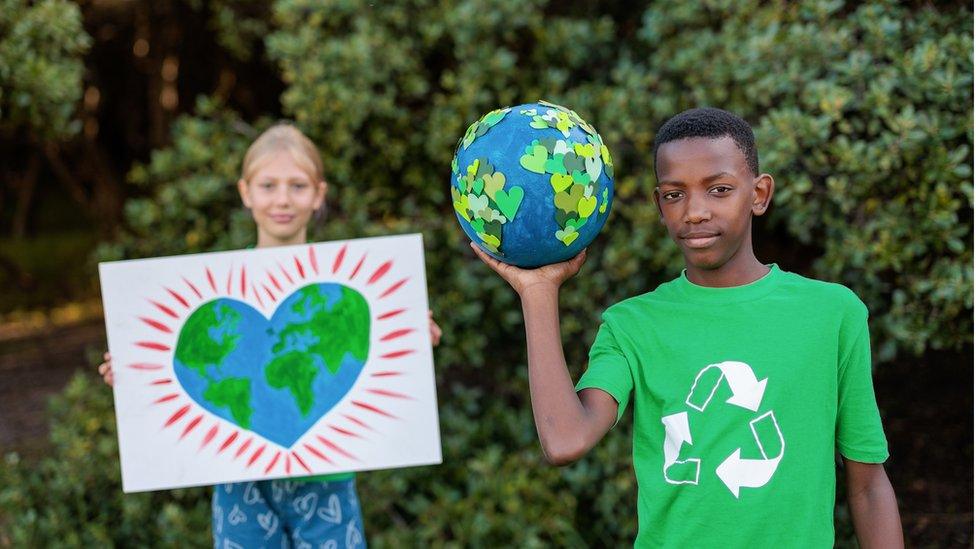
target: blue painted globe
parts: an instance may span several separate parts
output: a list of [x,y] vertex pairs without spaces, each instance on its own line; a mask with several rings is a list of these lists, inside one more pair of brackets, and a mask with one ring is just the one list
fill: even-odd
[[466,235],[490,255],[503,262],[526,268],[531,268],[571,259],[590,244],[606,222],[613,201],[613,163],[608,149],[595,129],[571,109],[543,101],[491,111],[469,127],[459,141],[452,164],[451,196],[456,216]]

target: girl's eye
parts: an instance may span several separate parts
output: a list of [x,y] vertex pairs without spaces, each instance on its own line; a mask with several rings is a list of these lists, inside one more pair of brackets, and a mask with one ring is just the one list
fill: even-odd
[[666,192],[663,196],[665,200],[671,200],[676,199],[680,197],[681,193],[677,191],[672,191],[670,192]]
[[263,182],[258,186],[262,189],[269,190],[275,185],[271,182]]
[[308,184],[304,182],[294,182],[291,184],[292,188],[301,190],[307,188]]

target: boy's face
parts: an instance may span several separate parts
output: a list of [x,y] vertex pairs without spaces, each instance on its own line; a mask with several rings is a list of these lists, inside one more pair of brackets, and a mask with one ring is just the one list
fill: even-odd
[[673,240],[678,244],[689,266],[705,270],[713,270],[721,267],[733,259],[740,250],[746,250],[751,255],[751,221],[753,215],[762,215],[766,210],[773,194],[773,180],[768,174],[754,175],[744,155],[731,137],[715,138],[690,138],[669,142],[659,147],[656,166],[658,185],[654,193],[654,200]]

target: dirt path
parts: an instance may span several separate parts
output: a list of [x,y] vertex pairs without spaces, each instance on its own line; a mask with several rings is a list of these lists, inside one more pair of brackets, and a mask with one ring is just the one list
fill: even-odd
[[87,356],[91,353],[97,353],[106,348],[104,326],[101,318],[79,324],[54,329],[49,332],[20,339],[0,342],[0,452],[38,448],[45,443],[48,431],[47,420],[47,402],[50,396],[62,390],[75,371],[90,368]]

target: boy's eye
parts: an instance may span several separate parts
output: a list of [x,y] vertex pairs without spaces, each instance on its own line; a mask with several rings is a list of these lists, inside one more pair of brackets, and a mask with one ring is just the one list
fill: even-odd
[[672,191],[668,192],[664,192],[663,197],[665,200],[671,200],[675,199],[680,198],[681,194],[679,191]]
[[304,182],[292,182],[291,186],[296,189],[304,189],[308,187],[308,184]]
[[259,184],[259,187],[263,189],[270,189],[275,185],[271,182],[263,182]]
[[728,192],[732,190],[730,186],[724,185],[719,185],[710,190],[714,193],[723,193]]

